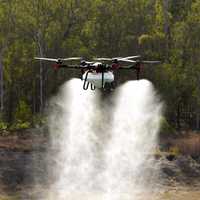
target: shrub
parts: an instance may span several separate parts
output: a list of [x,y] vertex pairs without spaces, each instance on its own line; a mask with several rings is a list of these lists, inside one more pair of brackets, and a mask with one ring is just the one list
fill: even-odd
[[30,127],[31,126],[32,114],[31,110],[29,106],[25,101],[21,100],[20,100],[16,109],[15,114],[15,118],[14,122],[10,128],[11,130],[18,129],[25,129]]
[[35,127],[39,127],[45,124],[46,122],[46,118],[41,114],[37,114],[33,116],[33,126]]
[[8,124],[2,121],[0,123],[0,130],[6,130],[8,128]]
[[176,132],[175,128],[170,125],[166,119],[167,118],[162,117],[161,120],[161,127],[160,132],[161,136],[169,136],[177,134],[176,133]]
[[20,120],[18,120],[17,123],[14,124],[14,129],[26,129],[30,127],[31,123],[29,122],[23,122]]
[[1,112],[0,117],[0,130],[6,130],[8,127],[8,123],[5,122],[2,115],[3,115]]
[[29,122],[31,121],[32,113],[30,108],[26,102],[22,100],[20,100],[15,113],[15,122],[17,123],[21,122],[19,123]]

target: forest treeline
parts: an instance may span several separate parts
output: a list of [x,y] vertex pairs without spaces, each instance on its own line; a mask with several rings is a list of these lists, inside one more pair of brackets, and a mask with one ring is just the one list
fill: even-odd
[[[55,71],[50,67],[52,63],[41,63],[34,60],[34,56],[49,57],[63,57],[80,56],[88,59],[96,56],[117,57],[115,56],[141,55],[146,59],[160,60],[162,64],[158,66],[146,66],[142,76],[152,81],[165,103],[165,115],[170,124],[178,129],[184,126],[191,128],[199,128],[200,98],[200,0],[194,0],[75,0],[0,0],[0,90],[1,128],[9,126],[30,126],[41,121],[40,114],[44,110],[47,101],[58,89],[65,80],[79,74],[73,70],[69,71],[61,70]],[[135,74],[128,73],[123,75],[128,79],[132,79]]]

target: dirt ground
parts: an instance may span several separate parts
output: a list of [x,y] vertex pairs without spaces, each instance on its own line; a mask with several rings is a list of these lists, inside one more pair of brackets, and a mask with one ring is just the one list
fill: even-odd
[[[48,198],[40,198],[37,196],[41,196],[47,192],[47,188],[44,187],[49,184],[48,165],[51,165],[48,160],[46,151],[49,144],[49,136],[43,131],[28,130],[15,132],[7,134],[5,133],[0,135],[0,200],[52,200]],[[159,186],[159,190],[153,193],[140,194],[132,199],[136,200],[189,200],[200,200],[200,159],[195,159],[188,155],[181,155],[168,159],[165,154],[156,159],[160,164],[162,184]],[[94,194],[92,199],[101,199],[96,195]],[[183,142],[187,142],[185,138]],[[179,144],[178,140],[175,141]]]
[[[155,194],[144,194],[144,193],[133,197],[133,200],[199,200],[200,198],[200,190],[199,192],[198,188],[183,187],[177,188],[172,188],[168,187],[164,192],[160,192]],[[3,192],[0,196],[0,200],[56,200],[52,198],[45,199],[47,198],[42,199],[40,198],[38,199],[34,197],[37,192],[34,192],[33,190],[28,192],[30,194],[28,195],[22,195],[22,193],[8,194],[3,194]],[[94,194],[87,197],[80,195],[81,197],[73,200],[80,200],[78,199],[85,200],[102,200],[102,198],[97,195]]]

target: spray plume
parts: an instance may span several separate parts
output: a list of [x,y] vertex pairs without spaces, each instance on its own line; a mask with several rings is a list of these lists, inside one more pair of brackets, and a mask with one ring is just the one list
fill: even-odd
[[106,178],[105,187],[107,188],[105,198],[111,200],[127,200],[138,199],[142,193],[148,189],[152,190],[155,185],[157,172],[155,162],[153,155],[157,142],[157,136],[159,129],[162,105],[160,103],[150,82],[145,80],[139,81],[130,81],[121,86],[118,90],[114,98],[116,107],[113,116],[113,121],[111,127],[111,137],[108,145],[105,150],[106,166]]
[[83,91],[79,80],[73,79],[65,84],[60,91],[59,95],[52,100],[52,109],[49,119],[49,127],[52,138],[52,144],[55,154],[53,155],[55,165],[52,164],[51,175],[54,175],[54,184],[51,185],[50,191],[47,199],[68,200],[88,200],[92,199],[111,200],[134,200],[139,199],[136,195],[155,183],[155,166],[152,152],[156,145],[162,106],[158,99],[150,82],[144,80],[140,81],[129,81],[116,90],[115,95],[111,97],[110,101],[105,102],[104,106],[100,106],[100,97],[97,91]]

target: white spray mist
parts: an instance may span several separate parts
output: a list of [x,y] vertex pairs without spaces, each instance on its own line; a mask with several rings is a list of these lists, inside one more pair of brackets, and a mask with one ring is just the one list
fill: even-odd
[[56,164],[50,172],[55,173],[55,183],[51,186],[51,190],[48,199],[66,200],[70,200],[78,198],[78,196],[89,193],[94,186],[94,175],[96,158],[95,153],[97,140],[93,130],[93,123],[96,118],[97,110],[95,107],[98,94],[88,90],[88,91],[83,90],[81,81],[77,79],[73,79],[63,85],[58,96],[52,100],[52,111],[49,118],[49,127],[52,139],[52,146],[56,151],[54,160]]
[[48,195],[47,200],[114,200],[138,200],[142,193],[155,184],[156,165],[153,158],[152,153],[157,143],[157,135],[159,128],[161,113],[161,105],[150,82],[145,80],[137,81],[129,81],[116,90],[110,101],[101,102],[100,97],[97,91],[83,91],[81,80],[73,79],[64,85],[57,96],[52,101],[52,110],[49,117],[49,127],[52,138],[52,147],[56,153],[52,154],[54,162],[50,171],[54,178],[54,184],[52,184]]
[[105,187],[107,191],[105,195],[105,200],[126,200],[139,199],[143,193],[149,189],[152,189],[156,181],[155,177],[156,173],[156,168],[155,161],[153,157],[153,152],[156,146],[161,114],[161,110],[162,106],[155,94],[155,92],[150,82],[145,80],[139,81],[130,81],[121,86],[116,92],[114,99],[116,106],[113,116],[113,121],[111,127],[111,137],[109,144],[105,150],[105,156],[107,165],[105,174],[106,176]]

